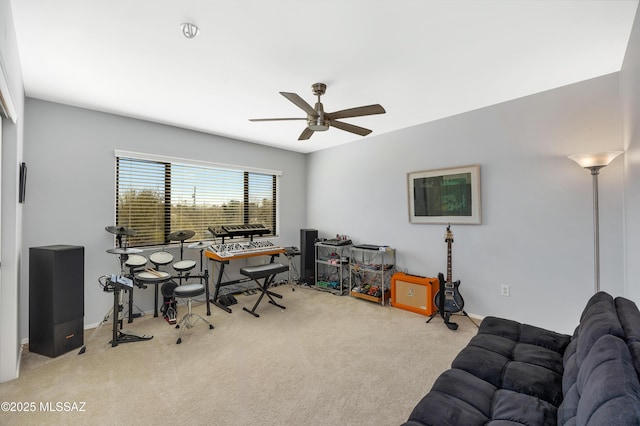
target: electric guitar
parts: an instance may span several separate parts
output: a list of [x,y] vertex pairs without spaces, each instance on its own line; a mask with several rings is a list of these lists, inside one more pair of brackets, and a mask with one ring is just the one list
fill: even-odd
[[460,280],[452,282],[452,252],[451,248],[453,241],[453,234],[450,229],[450,224],[446,230],[445,241],[447,244],[447,273],[446,282],[442,273],[438,273],[439,283],[439,289],[434,298],[434,302],[443,318],[446,325],[453,330],[457,329],[457,324],[449,321],[451,314],[462,311],[464,307],[464,300],[459,291]]

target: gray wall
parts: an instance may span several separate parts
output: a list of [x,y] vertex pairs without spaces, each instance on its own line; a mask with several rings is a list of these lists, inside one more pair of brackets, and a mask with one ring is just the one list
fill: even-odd
[[[271,241],[283,245],[299,245],[299,229],[304,227],[305,213],[305,156],[301,154],[99,112],[28,98],[26,105],[25,158],[29,168],[26,201],[24,209],[24,244],[22,264],[20,334],[22,338],[28,337],[28,248],[52,244],[69,244],[85,246],[85,325],[95,325],[102,319],[112,304],[111,296],[100,289],[97,281],[100,276],[120,272],[116,256],[104,252],[113,246],[113,236],[104,230],[105,226],[114,225],[115,210],[115,149],[283,171],[280,188],[280,237]],[[134,291],[134,301],[142,310],[152,310],[153,293],[150,289]],[[198,260],[199,251],[185,249],[185,256]]]
[[17,377],[20,360],[20,337],[18,332],[19,312],[20,255],[22,244],[22,205],[18,203],[18,164],[23,160],[24,94],[21,68],[10,2],[9,0],[0,0],[0,55],[11,95],[18,117],[16,125],[7,119],[2,119],[1,188],[1,219],[0,320],[0,383]]
[[[566,156],[572,154],[622,148],[618,73],[606,76],[339,147],[309,155],[307,226],[319,229],[321,235],[349,234],[356,243],[386,244],[397,248],[399,268],[410,273],[436,277],[438,272],[446,272],[445,225],[409,224],[406,172],[477,164],[481,165],[482,225],[453,225],[453,279],[461,279],[460,291],[466,302],[465,310],[473,314],[502,316],[565,332],[572,331],[585,302],[593,293],[592,177]],[[623,162],[618,159],[600,173],[602,289],[617,295],[623,293],[623,246],[622,242]],[[511,297],[500,296],[501,284],[510,284]]]
[[640,9],[638,9],[632,33],[629,42],[621,73],[621,94],[623,109],[623,138],[626,152],[625,159],[625,217],[626,267],[627,289],[629,296],[637,302],[640,301],[640,262],[640,213]]

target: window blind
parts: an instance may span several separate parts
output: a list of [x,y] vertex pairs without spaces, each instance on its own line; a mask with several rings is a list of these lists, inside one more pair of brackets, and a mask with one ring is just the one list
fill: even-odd
[[205,164],[199,161],[192,165],[180,160],[174,161],[164,158],[143,159],[139,154],[134,158],[116,154],[116,224],[135,230],[137,234],[129,238],[129,245],[133,247],[167,244],[169,234],[182,230],[191,230],[195,232],[194,240],[213,239],[208,227],[218,228],[225,225],[250,224],[262,224],[272,231],[266,236],[276,236],[278,229],[278,172],[260,172]]

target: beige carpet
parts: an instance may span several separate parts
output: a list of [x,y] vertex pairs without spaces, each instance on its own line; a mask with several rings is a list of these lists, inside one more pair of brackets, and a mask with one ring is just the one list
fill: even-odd
[[[422,315],[346,296],[341,297],[299,286],[293,291],[286,285],[273,289],[284,296],[282,303],[288,309],[282,310],[264,301],[257,310],[261,318],[255,318],[242,310],[242,306],[251,307],[258,295],[238,296],[239,302],[229,314],[212,305],[213,331],[202,323],[187,331],[180,346],[176,344],[178,330],[161,319],[148,315],[125,325],[125,331],[154,336],[152,340],[111,346],[111,322],[105,323],[93,340],[87,341],[93,330],[85,332],[86,353],[79,355],[77,349],[54,359],[24,351],[19,379],[0,384],[0,400],[31,405],[35,412],[0,412],[0,425],[185,424],[196,425],[398,425],[405,421],[415,405],[430,388],[436,377],[448,367],[458,352],[478,330],[468,318],[454,317],[461,327],[455,332],[447,329],[438,316],[428,325]],[[186,305],[179,305],[179,317],[185,313]],[[204,304],[194,310],[204,315]]]

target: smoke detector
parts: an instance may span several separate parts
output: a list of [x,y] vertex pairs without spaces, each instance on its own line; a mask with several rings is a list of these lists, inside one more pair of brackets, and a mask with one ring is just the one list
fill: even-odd
[[182,23],[181,25],[181,29],[183,34],[186,38],[191,39],[195,37],[199,34],[199,27],[196,25],[192,23]]

